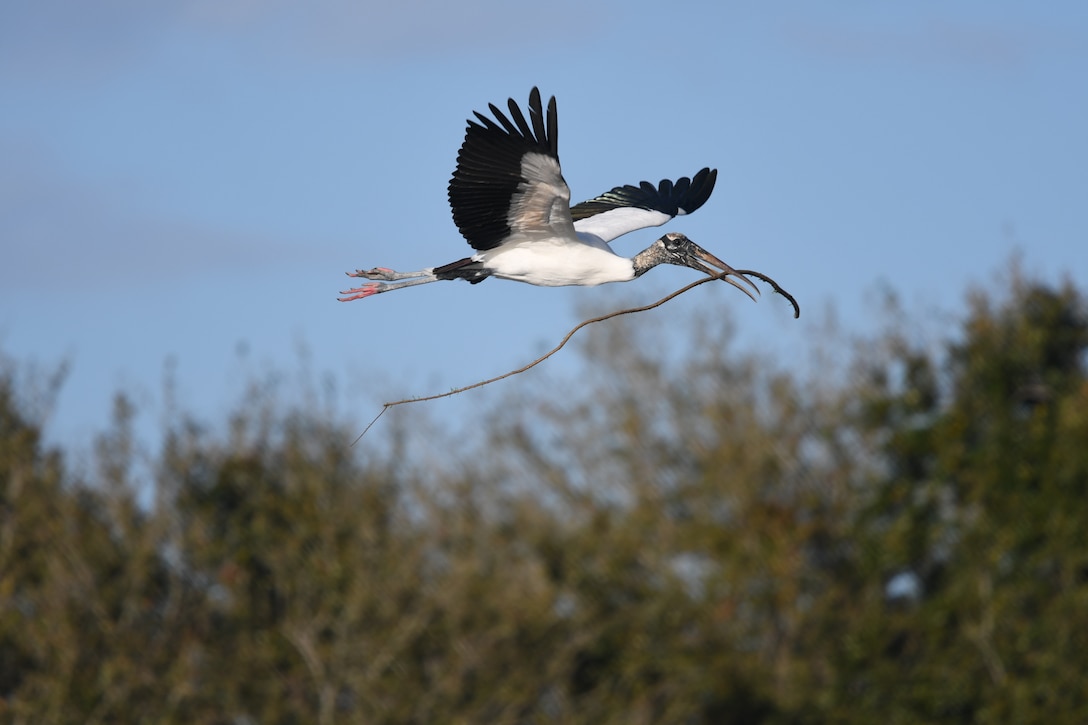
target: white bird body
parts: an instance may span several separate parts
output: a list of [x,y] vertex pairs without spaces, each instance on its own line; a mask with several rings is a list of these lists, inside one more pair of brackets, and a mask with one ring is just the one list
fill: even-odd
[[[344,302],[392,290],[447,279],[463,279],[475,284],[490,276],[542,286],[591,285],[630,281],[659,264],[666,263],[687,266],[716,276],[724,271],[756,289],[752,282],[681,234],[668,233],[631,259],[616,254],[608,243],[633,230],[662,225],[676,216],[693,212],[710,198],[717,172],[706,167],[691,178],[617,187],[572,208],[570,191],[562,175],[557,146],[557,116],[554,96],[548,103],[546,118],[538,88],[531,89],[528,120],[512,98],[509,102],[510,119],[493,105],[489,106],[494,119],[475,112],[478,122],[470,120],[449,187],[449,199],[456,226],[477,253],[444,266],[403,273],[383,268],[356,271],[348,275],[374,281],[344,292]],[[722,278],[755,298],[731,276]]]
[[538,239],[528,236],[522,240],[515,239],[500,248],[474,254],[472,260],[481,262],[498,278],[551,287],[572,285],[593,286],[611,282],[631,281],[636,276],[632,260],[617,255],[606,244],[591,237],[570,239],[551,236]]

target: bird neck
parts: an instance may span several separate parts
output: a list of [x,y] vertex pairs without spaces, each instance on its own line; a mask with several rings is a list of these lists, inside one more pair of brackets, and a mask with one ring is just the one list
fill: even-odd
[[653,268],[661,264],[665,261],[665,252],[660,244],[655,243],[636,255],[631,259],[634,270],[634,277],[636,278]]

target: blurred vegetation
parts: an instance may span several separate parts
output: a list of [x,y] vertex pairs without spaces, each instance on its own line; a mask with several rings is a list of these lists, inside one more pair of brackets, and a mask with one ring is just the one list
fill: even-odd
[[132,430],[134,404],[118,395],[111,428],[94,443],[94,465],[80,471],[41,438],[45,421],[16,362],[0,364],[0,721],[16,723],[747,723],[1088,722],[1088,376],[1088,320],[1083,292],[1013,275],[1006,291],[973,294],[952,340],[912,340],[905,313],[841,353],[842,366],[798,365],[731,350],[729,328],[693,325],[694,352],[661,362],[659,333],[618,319],[598,328],[583,349],[592,379],[560,396],[513,390],[484,422],[488,451],[458,463],[420,465],[349,444],[358,430],[306,406],[284,411],[257,395],[216,434],[178,413],[167,423],[160,455],[142,461]]

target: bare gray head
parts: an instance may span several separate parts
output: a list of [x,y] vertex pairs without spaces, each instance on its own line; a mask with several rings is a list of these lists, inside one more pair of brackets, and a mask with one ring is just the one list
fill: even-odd
[[[746,277],[680,233],[670,232],[661,237],[645,250],[632,258],[636,278],[659,264],[670,264],[689,267],[713,276],[726,275],[721,278],[736,287],[755,301],[752,291],[759,295],[758,288]],[[742,286],[738,279],[746,283],[748,287]]]

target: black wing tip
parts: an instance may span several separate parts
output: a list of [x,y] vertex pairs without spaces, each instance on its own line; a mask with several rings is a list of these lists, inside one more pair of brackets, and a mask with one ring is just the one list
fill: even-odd
[[712,169],[707,166],[700,170],[689,180],[685,177],[679,180],[674,186],[675,191],[673,200],[676,204],[679,213],[689,214],[697,210],[709,200],[715,186],[717,177],[717,169]]
[[544,152],[558,159],[557,128],[557,106],[555,96],[550,96],[546,109],[543,103],[541,92],[537,86],[532,86],[529,97],[527,117],[519,103],[513,98],[507,98],[507,108],[505,112],[492,102],[487,105],[492,117],[478,111],[472,111],[477,120],[468,119],[467,133],[484,131],[493,134],[498,132],[512,141],[525,144],[533,150]]
[[636,207],[660,212],[673,216],[692,213],[706,203],[712,193],[717,177],[717,170],[705,167],[691,177],[681,177],[675,181],[663,179],[656,185],[644,180],[637,185],[628,184],[617,187],[599,196],[572,207],[572,215],[575,220],[586,218],[611,209],[626,207]]
[[506,112],[493,102],[487,105],[491,115],[473,110],[473,118],[468,119],[464,140],[458,153],[456,167],[447,187],[447,192],[455,224],[472,247],[478,250],[491,249],[500,244],[509,234],[510,228],[506,217],[511,197],[516,191],[522,160],[527,153],[537,153],[549,156],[558,161],[556,99],[551,97],[545,110],[539,88],[535,86],[530,91],[526,114],[513,98],[508,99]]
[[704,204],[709,198],[715,185],[717,177],[717,170],[709,167],[703,167],[691,177],[683,176],[674,181],[670,179],[661,179],[656,187],[651,183],[644,181],[639,184],[644,191],[657,194],[662,200],[667,200],[673,206],[685,213],[691,213]]

